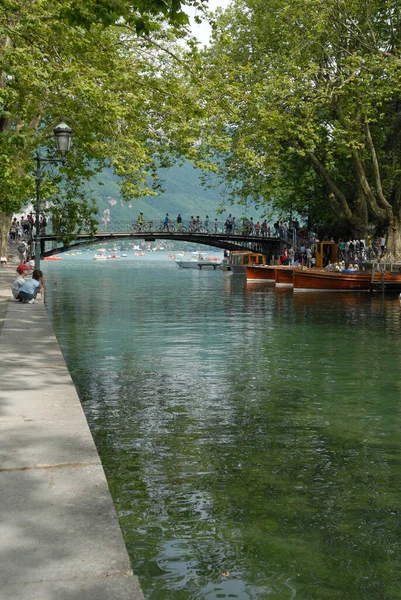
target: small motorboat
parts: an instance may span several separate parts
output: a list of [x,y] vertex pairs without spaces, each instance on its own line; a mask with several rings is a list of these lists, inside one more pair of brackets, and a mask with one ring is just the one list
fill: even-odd
[[56,255],[49,256],[44,258],[43,260],[46,261],[57,261],[61,260],[61,257],[59,255],[55,254]]
[[216,257],[209,257],[204,253],[194,253],[193,257],[189,259],[185,260],[179,259],[174,259],[177,266],[181,268],[192,269],[196,269],[201,270],[205,268],[212,268],[215,270],[222,265],[222,261],[221,261]]
[[94,256],[94,260],[104,260],[106,259],[106,255],[102,252],[96,252]]
[[120,255],[114,254],[110,254],[112,255],[108,255],[107,258],[108,259],[119,259],[121,258]]

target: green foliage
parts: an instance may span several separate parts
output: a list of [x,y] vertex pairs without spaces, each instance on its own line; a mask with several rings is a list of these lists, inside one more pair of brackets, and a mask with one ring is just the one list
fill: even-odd
[[[214,91],[208,105],[208,117],[204,120],[203,153],[210,155],[216,150],[220,155],[223,175],[243,199],[269,199],[281,204],[292,195],[306,212],[305,191],[312,188],[312,197],[322,217],[327,206],[329,219],[334,218],[343,228],[357,235],[364,234],[368,220],[386,226],[394,247],[400,248],[401,198],[400,164],[401,160],[400,93],[401,84],[400,57],[400,14],[397,2],[379,0],[367,3],[363,0],[342,1],[334,0],[235,0],[231,8],[215,20],[213,45],[204,54],[203,71]],[[216,95],[220,98],[221,112],[216,111]]]
[[165,21],[174,26],[188,25],[188,17],[182,8],[186,6],[193,6],[201,10],[205,5],[207,0],[138,0],[134,1],[120,0],[74,0],[61,7],[59,16],[71,25],[78,25],[89,29],[94,24],[100,24],[105,27],[116,25],[121,19],[134,26],[138,34],[148,34],[161,26],[161,22]]
[[[55,3],[33,0],[22,3],[5,0],[0,17],[0,44],[2,55],[0,75],[0,210],[9,214],[18,210],[36,195],[33,175],[35,151],[44,156],[53,156],[55,150],[52,129],[63,117],[73,129],[73,145],[60,177],[57,170],[49,168],[44,175],[42,195],[46,200],[61,197],[61,180],[66,189],[77,190],[95,173],[109,167],[118,175],[123,199],[128,200],[155,193],[159,185],[157,171],[158,166],[170,166],[178,156],[188,153],[195,141],[185,123],[191,119],[192,105],[185,92],[186,83],[177,68],[180,60],[185,69],[185,53],[176,41],[179,23],[184,22],[180,6],[196,2],[144,0],[133,4],[122,1],[108,2],[102,0],[84,1],[59,0]],[[152,36],[139,36],[130,19],[145,18],[148,13],[150,21],[159,24]],[[69,220],[76,214],[80,228],[88,221],[73,208]],[[81,203],[87,200],[79,194],[74,198]],[[64,198],[63,207],[66,201],[75,199],[70,195]],[[173,26],[163,24],[163,18]]]

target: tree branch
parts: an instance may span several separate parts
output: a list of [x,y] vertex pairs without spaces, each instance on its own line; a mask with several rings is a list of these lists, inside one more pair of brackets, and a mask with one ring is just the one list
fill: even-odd
[[350,208],[347,200],[345,196],[341,191],[336,185],[323,165],[315,155],[314,153],[308,151],[307,154],[311,160],[316,171],[324,180],[330,190],[332,195],[336,198],[341,214],[340,216],[348,221],[352,219],[353,214]]
[[373,170],[375,179],[377,194],[379,202],[389,215],[391,214],[392,208],[390,204],[386,199],[383,192],[380,173],[380,170],[376,152],[371,133],[368,121],[365,118],[365,131],[368,144],[372,157]]
[[362,161],[358,153],[355,149],[352,149],[351,152],[353,163],[354,168],[357,178],[359,184],[363,192],[370,209],[373,214],[382,218],[384,217],[384,212],[387,217],[388,213],[381,208],[378,204],[369,184]]

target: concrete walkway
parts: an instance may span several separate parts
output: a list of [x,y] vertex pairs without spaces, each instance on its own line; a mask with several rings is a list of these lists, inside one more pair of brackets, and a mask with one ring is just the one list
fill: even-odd
[[144,600],[137,578],[133,574],[102,466],[76,392],[47,315],[43,302],[39,301],[34,304],[22,304],[11,299],[11,284],[16,276],[15,264],[0,268],[0,594],[2,600]]

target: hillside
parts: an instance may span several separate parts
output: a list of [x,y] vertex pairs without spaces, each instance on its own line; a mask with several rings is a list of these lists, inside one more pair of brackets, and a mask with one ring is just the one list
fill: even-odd
[[[131,223],[135,221],[140,211],[144,213],[145,220],[161,220],[167,211],[174,220],[179,212],[186,221],[191,215],[200,216],[202,221],[207,213],[212,220],[216,217],[222,220],[223,216],[218,214],[217,210],[226,197],[222,186],[212,189],[203,188],[199,179],[200,171],[187,162],[182,166],[175,166],[169,169],[160,169],[160,177],[162,178],[164,191],[157,196],[150,196],[139,199],[134,199],[128,203],[124,202],[121,198],[116,176],[109,169],[103,172],[100,180],[103,185],[99,185],[96,181],[90,181],[90,188],[99,208],[99,219],[110,219],[110,224],[117,226]],[[227,211],[231,213],[231,207],[227,207]],[[211,179],[213,183],[213,175]]]

